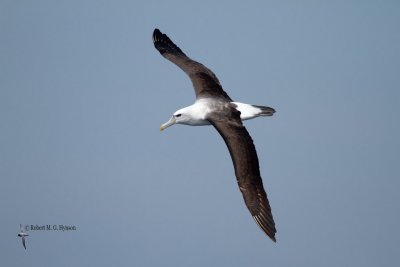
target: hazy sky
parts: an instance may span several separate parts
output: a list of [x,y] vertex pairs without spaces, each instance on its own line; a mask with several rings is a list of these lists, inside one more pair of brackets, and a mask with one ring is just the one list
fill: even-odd
[[[33,1],[0,0],[0,266],[364,266],[399,266],[400,184],[400,4],[396,1],[301,1],[167,1],[137,3],[129,1]],[[245,206],[234,175],[231,159],[222,139],[212,127],[173,126],[160,134],[159,127],[175,110],[193,103],[194,94],[190,81],[182,71],[162,57],[153,47],[151,36],[156,27],[170,36],[186,54],[213,70],[230,96],[237,101],[274,107],[278,111],[273,117],[259,118],[245,123],[257,147],[264,184],[268,194],[277,228],[277,243],[272,243],[254,222]],[[76,231],[28,231],[26,252],[17,236],[20,225],[69,225],[78,227]]]

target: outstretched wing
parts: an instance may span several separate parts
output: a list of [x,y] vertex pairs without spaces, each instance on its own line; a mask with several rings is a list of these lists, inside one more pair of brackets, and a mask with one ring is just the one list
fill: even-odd
[[25,238],[23,235],[21,239],[22,239],[22,242],[23,246],[26,250]]
[[195,90],[196,98],[215,97],[223,98],[228,101],[232,101],[232,100],[223,89],[218,79],[214,73],[202,64],[191,59],[183,53],[183,51],[176,45],[175,45],[167,35],[162,33],[157,29],[155,29],[152,37],[155,48],[159,51],[161,55],[175,64],[185,72],[190,78],[192,82],[193,86]]
[[254,219],[263,231],[276,243],[275,235],[276,229],[268,199],[264,189],[259,169],[259,164],[256,150],[251,137],[246,129],[243,125],[240,119],[240,112],[232,107],[224,109],[224,114],[218,113],[213,113],[209,115],[208,120],[217,130],[224,140],[229,150],[233,163],[238,184],[246,205]]

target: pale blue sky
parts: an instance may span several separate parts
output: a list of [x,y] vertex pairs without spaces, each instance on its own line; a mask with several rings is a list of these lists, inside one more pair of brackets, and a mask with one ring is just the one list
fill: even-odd
[[[395,1],[271,1],[168,1],[136,3],[132,1],[16,1],[0,0],[0,236],[0,266],[352,266],[399,266],[400,170],[400,122],[400,4]],[[161,134],[158,127],[176,110],[193,102],[194,94],[189,80],[182,71],[159,55],[151,41],[152,30],[157,27],[167,34],[190,56],[213,70],[230,96],[238,101],[271,106],[278,111],[273,117],[256,119],[245,123],[255,142],[260,160],[262,177],[269,197],[277,227],[277,244],[272,243],[255,224],[245,206],[236,182],[231,161],[223,140],[212,127],[173,126]],[[61,224],[78,226],[75,232],[30,231],[25,252],[17,236],[20,224]]]

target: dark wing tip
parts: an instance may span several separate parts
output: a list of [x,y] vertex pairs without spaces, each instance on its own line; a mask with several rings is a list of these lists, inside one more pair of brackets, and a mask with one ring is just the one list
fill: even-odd
[[277,231],[276,232],[275,224],[269,204],[268,200],[266,197],[260,199],[258,211],[254,214],[252,214],[254,219],[257,224],[265,233],[272,241],[276,242],[276,240],[275,235]]
[[172,42],[170,38],[165,34],[163,34],[160,30],[156,28],[153,32],[153,36],[152,37],[155,48],[163,55],[165,53],[180,54],[184,54],[180,48]]
[[[276,241],[275,235],[276,231],[275,227],[272,217],[267,219],[266,216],[267,214],[260,213],[259,215],[253,216],[253,218],[257,224],[272,241],[276,242]],[[272,222],[271,220],[272,218]]]
[[153,39],[153,43],[158,39],[159,39],[160,36],[162,36],[162,34],[158,28],[155,28],[153,32],[152,39]]
[[26,250],[25,238],[23,236],[22,239],[23,246],[25,249]]

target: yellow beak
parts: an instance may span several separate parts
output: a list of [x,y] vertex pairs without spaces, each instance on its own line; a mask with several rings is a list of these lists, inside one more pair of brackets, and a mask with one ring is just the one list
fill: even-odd
[[162,131],[166,129],[166,128],[175,124],[176,122],[176,121],[175,117],[171,117],[171,119],[165,123],[160,126],[160,131]]

